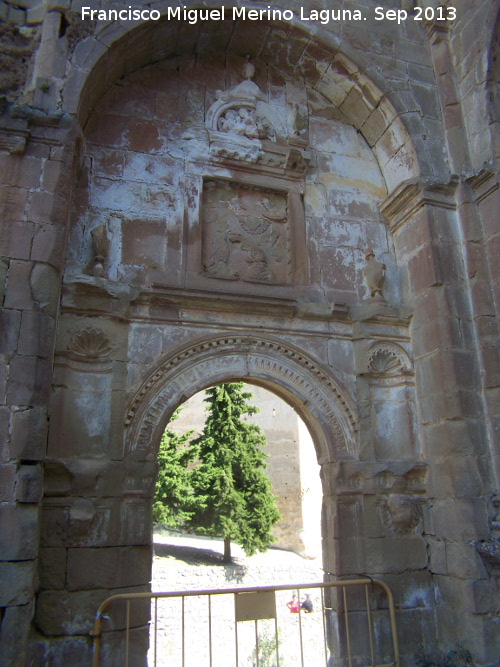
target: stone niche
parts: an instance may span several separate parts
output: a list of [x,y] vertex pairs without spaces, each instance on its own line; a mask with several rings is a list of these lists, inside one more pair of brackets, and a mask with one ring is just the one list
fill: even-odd
[[202,259],[204,276],[251,282],[277,284],[290,284],[293,279],[292,253],[288,207],[288,201],[286,193],[214,179],[206,179],[203,184],[202,213]]

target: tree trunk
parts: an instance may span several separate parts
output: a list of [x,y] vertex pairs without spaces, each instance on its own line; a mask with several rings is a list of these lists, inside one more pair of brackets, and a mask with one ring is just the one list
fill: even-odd
[[231,541],[230,537],[224,537],[224,555],[223,560],[226,564],[227,563],[231,561]]

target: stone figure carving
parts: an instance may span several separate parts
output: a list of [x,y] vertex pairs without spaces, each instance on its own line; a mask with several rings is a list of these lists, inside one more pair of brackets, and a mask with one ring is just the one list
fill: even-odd
[[378,301],[385,301],[382,292],[385,280],[386,265],[376,260],[372,249],[367,249],[364,254],[366,263],[365,267],[363,269],[364,278],[370,290],[371,299],[372,298]]
[[92,244],[92,249],[94,254],[93,261],[93,265],[89,271],[92,276],[107,278],[107,274],[104,265],[108,255],[110,242],[105,223],[93,228],[91,232]]
[[408,533],[414,531],[420,527],[422,518],[422,512],[419,504],[416,499],[404,495],[392,494],[380,503],[384,523],[393,533]]
[[246,187],[231,183],[210,180],[205,183],[203,202],[203,249],[202,259],[206,276],[253,282],[285,283],[291,280],[291,255],[289,237],[287,198],[283,193]]
[[263,118],[258,117],[255,109],[244,106],[237,108],[233,107],[224,112],[218,119],[217,127],[221,131],[245,136],[250,139],[258,138],[259,139],[268,139],[269,125]]

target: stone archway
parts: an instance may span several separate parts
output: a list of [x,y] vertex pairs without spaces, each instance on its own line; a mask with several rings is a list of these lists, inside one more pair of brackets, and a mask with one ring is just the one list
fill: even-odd
[[270,389],[293,406],[303,419],[311,432],[316,449],[319,464],[356,458],[358,449],[356,437],[357,425],[356,407],[347,391],[331,373],[323,369],[304,352],[287,343],[251,336],[226,336],[198,342],[182,348],[170,355],[155,368],[134,395],[127,408],[125,442],[126,456],[131,460],[148,460],[155,458],[159,440],[167,422],[174,410],[189,397],[210,385],[235,379],[248,381]]

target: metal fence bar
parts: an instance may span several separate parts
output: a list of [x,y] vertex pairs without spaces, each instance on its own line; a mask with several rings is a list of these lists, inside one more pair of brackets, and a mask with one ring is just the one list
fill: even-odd
[[156,667],[157,663],[157,630],[158,608],[158,598],[155,598],[155,617],[154,634],[155,632],[154,639],[154,667]]
[[[155,623],[154,654],[155,666],[157,659],[158,599],[181,598],[182,604],[182,666],[185,667],[186,661],[185,651],[186,645],[185,617],[186,613],[185,597],[208,597],[210,666],[213,664],[212,629],[213,624],[211,598],[215,595],[234,595],[234,609],[236,666],[238,663],[239,656],[238,637],[238,623],[236,613],[236,595],[243,593],[259,593],[285,591],[297,591],[300,604],[300,589],[319,589],[321,594],[321,610],[324,639],[325,665],[328,665],[328,651],[326,613],[334,611],[325,605],[325,589],[342,588],[344,607],[347,649],[348,664],[352,667],[352,650],[347,601],[347,588],[355,586],[364,586],[367,605],[366,609],[369,631],[371,662],[372,667],[399,667],[399,651],[397,638],[394,605],[391,591],[384,582],[376,579],[361,578],[353,580],[304,584],[255,587],[247,587],[185,591],[174,591],[155,593],[148,592],[138,593],[124,593],[111,596],[102,603],[96,613],[92,635],[94,639],[93,667],[99,667],[99,653],[102,628],[102,622],[106,617],[104,613],[108,606],[118,601],[126,601],[125,658],[125,667],[129,665],[130,631],[130,604],[132,600],[155,600]],[[372,620],[368,588],[369,584],[382,587],[387,597],[394,658],[392,662],[375,665]],[[299,606],[299,627],[302,665],[304,665],[304,653],[301,612]],[[279,666],[278,618],[274,612],[275,626],[276,659]],[[259,662],[259,645],[258,628],[256,619],[256,661]],[[263,618],[272,618],[272,614]]]
[[279,656],[279,636],[278,627],[277,614],[275,617],[275,641],[276,659],[276,663],[277,667],[279,667],[280,663]]
[[234,595],[235,617],[235,641],[236,661],[236,666],[238,666],[239,651],[238,644],[238,624],[236,621],[236,600],[237,594]]
[[298,607],[299,621],[299,628],[300,644],[301,662],[301,666],[304,667],[303,641],[302,630],[301,613],[300,592],[298,588],[297,591],[297,597],[299,608]]
[[324,589],[321,589],[321,597],[322,611],[323,633],[324,642],[325,660],[325,667],[328,667],[328,658],[327,643],[326,620],[325,606],[324,595]]
[[130,618],[130,599],[127,599],[126,614],[126,648],[125,667],[128,667],[129,661],[129,640]]
[[372,633],[371,614],[369,601],[368,586],[369,585],[365,584],[365,593],[367,609],[367,618],[369,638],[370,643],[370,647],[371,659],[373,665],[374,663],[374,657],[373,638]]
[[350,631],[349,630],[348,610],[347,606],[346,587],[342,586],[343,599],[344,603],[344,613],[346,632],[347,645],[348,649],[348,653],[349,667],[352,667],[351,656]]
[[255,627],[255,639],[256,659],[256,667],[259,667],[259,647],[258,626],[258,621],[256,620],[254,621]]
[[208,595],[208,614],[209,626],[208,631],[209,629],[209,661],[210,667],[212,667],[212,625],[211,602],[211,595]]
[[185,597],[183,594],[182,599],[182,667],[185,667]]

